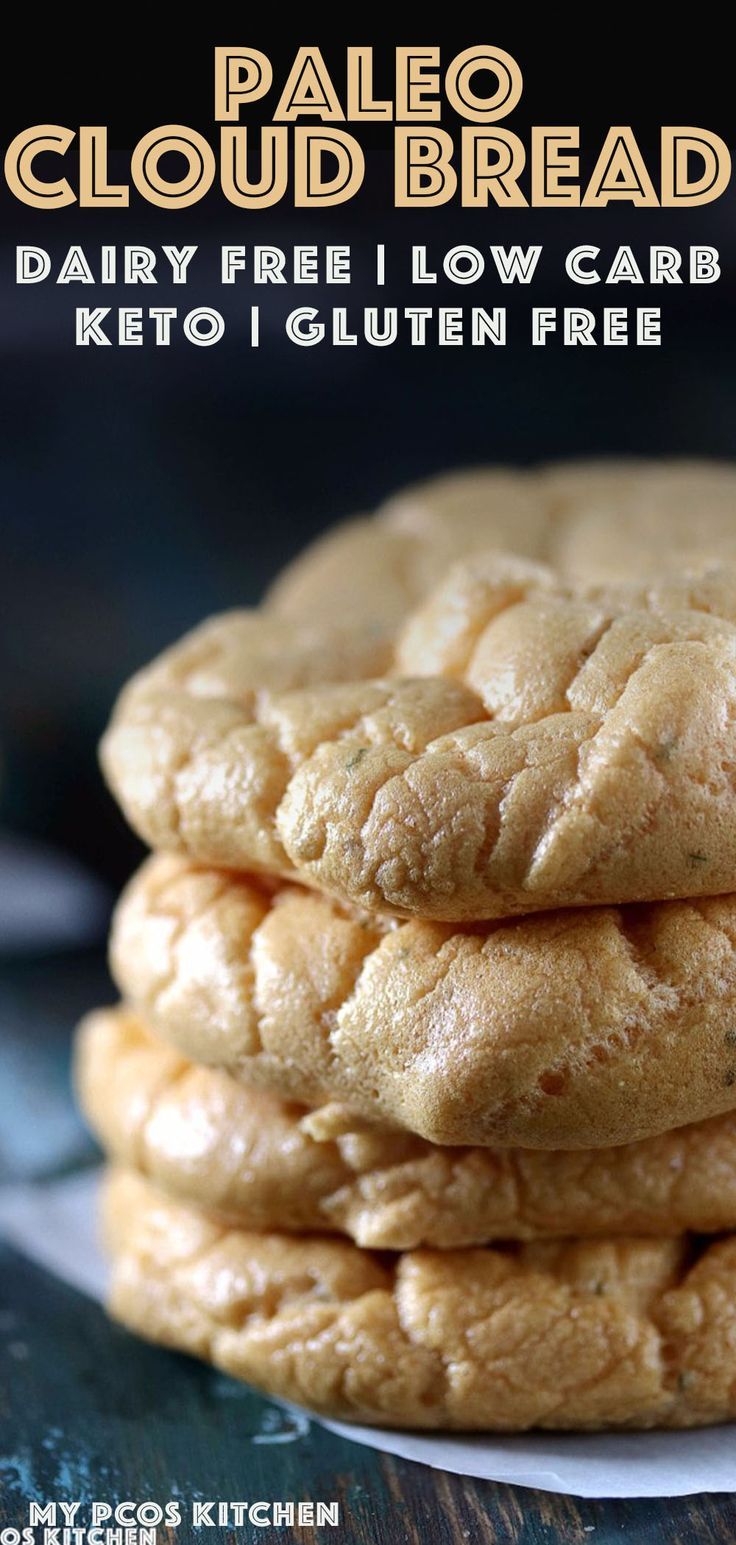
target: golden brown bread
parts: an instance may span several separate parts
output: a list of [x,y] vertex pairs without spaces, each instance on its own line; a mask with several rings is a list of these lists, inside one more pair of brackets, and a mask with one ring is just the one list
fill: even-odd
[[571,577],[586,580],[627,580],[634,574],[698,560],[736,561],[736,467],[730,462],[696,460],[644,461],[618,463],[562,463],[546,470],[545,479],[557,509],[556,539],[549,560]]
[[220,613],[197,626],[136,675],[128,690],[131,696],[162,690],[183,691],[195,699],[232,701],[255,713],[261,692],[285,692],[329,682],[353,681],[376,675],[393,666],[393,646],[382,628],[347,617],[332,622],[323,616],[301,621],[279,619],[263,610],[243,610]]
[[293,771],[275,818],[284,849],[300,877],[365,906],[442,919],[474,919],[553,907],[718,893],[736,884],[736,831],[733,790],[736,755],[736,588],[734,571],[720,570],[643,587],[571,592],[535,568],[495,557],[462,565],[410,622],[399,644],[397,668],[415,672],[423,666],[461,680],[479,695],[485,716],[410,752],[398,743],[375,744],[359,732],[325,741]]
[[388,499],[373,517],[346,522],[327,532],[286,567],[267,596],[268,606],[280,616],[301,620],[346,614],[394,629],[443,577],[451,562],[493,546],[548,563],[570,578],[593,582],[631,579],[642,572],[701,557],[736,560],[736,470],[733,464],[701,460],[616,459],[557,463],[536,469],[474,468],[442,474],[407,487]]
[[[184,851],[199,861],[295,876],[368,908],[449,920],[504,916],[557,907],[719,893],[736,887],[736,822],[733,794],[736,739],[736,570],[717,569],[649,585],[572,590],[535,564],[496,555],[461,566],[406,626],[395,663],[416,674],[279,691],[269,687],[289,673],[279,653],[273,678],[269,652],[251,644],[259,619],[250,617],[248,666],[239,671],[220,641],[202,669],[196,634],[135,679],[124,693],[103,744],[103,765],[134,827],[152,846]],[[297,669],[320,669],[324,652],[317,631],[313,649]]]
[[369,1118],[408,1129],[437,1143],[540,1148],[594,1148],[633,1141],[736,1108],[736,897],[614,908],[599,908],[533,916],[510,923],[460,928],[416,920],[405,923],[353,910],[294,886],[274,886],[223,872],[198,868],[171,854],[149,859],[122,897],[112,929],[111,965],[124,996],[191,1060],[227,1067],[245,1082],[307,1105],[344,1102]]
[[451,1250],[501,1240],[620,1234],[675,1235],[683,1232],[714,1233],[736,1228],[736,1113],[620,1148],[572,1152],[436,1147],[417,1137],[373,1126],[343,1106],[327,1106],[312,1112],[251,1089],[220,1070],[194,1065],[156,1038],[134,1013],[120,1009],[92,1013],[79,1029],[76,1048],[76,1082],[83,1111],[110,1158],[141,1173],[167,1193],[241,1227],[258,1230],[345,1233],[364,1248],[405,1250],[425,1246]]
[[730,1236],[699,1251],[690,1241],[617,1238],[450,1252],[416,1251],[388,1259],[344,1242],[227,1230],[204,1215],[167,1200],[135,1174],[120,1173],[109,1180],[105,1205],[106,1234],[113,1261],[110,1307],[114,1316],[145,1337],[194,1354],[276,1396],[299,1402],[329,1416],[409,1427],[508,1431],[536,1427],[570,1429],[685,1427],[718,1422],[736,1417],[736,1240]]
[[102,745],[102,765],[133,827],[152,847],[189,852],[193,857],[235,868],[251,867],[273,874],[294,872],[277,828],[276,815],[294,770],[332,735],[348,747],[350,734],[374,740],[381,747],[397,739],[412,750],[424,747],[440,724],[447,730],[473,721],[479,710],[477,697],[461,685],[433,679],[407,682],[396,679],[354,682],[280,694],[255,693],[245,707],[236,698],[206,698],[179,687],[159,685],[158,663],[152,676],[137,677],[125,691]]
[[407,488],[386,502],[375,516],[347,521],[328,531],[287,566],[266,596],[268,609],[282,618],[310,621],[318,617],[351,618],[395,629],[404,620],[407,610],[426,596],[456,559],[493,547],[536,558],[547,551],[552,511],[534,473],[494,467],[447,474]]

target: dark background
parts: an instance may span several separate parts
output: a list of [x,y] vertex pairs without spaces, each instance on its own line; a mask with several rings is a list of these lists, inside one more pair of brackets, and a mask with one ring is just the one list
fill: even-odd
[[[0,747],[0,825],[55,842],[116,884],[130,868],[137,850],[100,783],[93,751],[116,690],[131,669],[209,611],[257,600],[266,581],[305,540],[335,518],[370,506],[402,482],[464,461],[519,461],[598,452],[733,454],[736,401],[734,272],[736,268],[736,193],[695,211],[641,211],[614,204],[604,211],[463,211],[458,204],[420,213],[392,210],[391,127],[355,126],[366,149],[368,180],[357,199],[337,210],[306,214],[282,204],[257,216],[230,207],[215,191],[190,211],[160,213],[132,193],[129,211],[38,213],[2,196],[0,430]],[[164,42],[127,24],[104,42],[84,25],[57,38],[42,29],[4,54],[3,146],[23,127],[38,121],[109,124],[116,175],[140,134],[163,121],[185,122],[216,138],[212,117],[212,49],[215,43],[253,43],[271,55],[280,82],[299,43],[319,43],[339,85],[344,79],[344,43],[370,42],[387,51],[375,87],[390,94],[390,48],[398,42],[441,42],[444,59],[476,40],[497,42],[517,57],[526,79],[522,104],[504,124],[524,136],[529,122],[582,124],[583,170],[590,170],[608,125],[631,122],[654,169],[660,123],[708,126],[733,143],[734,113],[727,41],[697,28],[648,44],[631,17],[619,16],[606,40],[566,11],[564,25],[507,26],[500,11],[444,34],[422,21],[385,35],[365,17],[337,43],[312,12],[284,35],[282,13],[274,9],[272,33],[250,27],[248,12],[165,39],[171,65],[163,75]],[[383,239],[399,255],[421,240],[437,255],[458,241],[545,243],[534,292],[493,284],[430,291],[428,303],[509,305],[514,343],[505,349],[298,349],[286,343],[277,326],[291,304],[409,303],[401,284],[376,294],[366,278],[342,290],[219,290],[215,281],[221,241],[272,241],[288,248],[296,240],[353,242],[359,274],[364,245]],[[195,258],[188,287],[105,292],[104,304],[212,304],[225,310],[231,328],[213,349],[74,349],[73,307],[104,302],[101,293],[76,286],[14,287],[14,245],[38,242],[59,262],[69,243],[82,242],[93,260],[101,242],[198,242],[210,257]],[[649,242],[711,242],[720,249],[724,277],[713,287],[583,289],[566,281],[560,256],[577,241],[596,242],[607,256],[627,240],[645,263]],[[662,304],[664,341],[661,349],[532,349],[517,322],[531,304]],[[257,355],[242,343],[236,322],[254,298],[273,316]]]

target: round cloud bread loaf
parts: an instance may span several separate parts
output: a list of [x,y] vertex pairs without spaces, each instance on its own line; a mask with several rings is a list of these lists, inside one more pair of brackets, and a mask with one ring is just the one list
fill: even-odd
[[630,579],[642,572],[699,556],[736,561],[736,468],[733,464],[693,460],[620,459],[561,463],[536,469],[474,468],[442,474],[406,488],[389,498],[373,517],[344,522],[322,536],[286,567],[269,592],[268,605],[279,616],[303,621],[322,616],[352,617],[391,628],[443,578],[452,562],[494,546],[550,564],[568,577],[593,582]]
[[570,1152],[436,1147],[415,1136],[371,1126],[344,1106],[330,1105],[312,1112],[250,1089],[221,1071],[192,1064],[152,1035],[138,1016],[122,1009],[96,1012],[81,1025],[76,1046],[76,1078],[82,1110],[111,1158],[142,1173],[164,1191],[238,1226],[258,1230],[345,1233],[361,1246],[377,1249],[460,1248],[501,1240],[617,1234],[674,1235],[684,1232],[715,1233],[736,1228],[736,1113],[616,1149]]
[[730,1236],[699,1251],[688,1238],[550,1242],[495,1249],[410,1252],[391,1259],[341,1241],[232,1230],[164,1197],[134,1173],[118,1173],[109,1181],[105,1203],[106,1235],[113,1262],[110,1302],[112,1314],[144,1337],[196,1355],[270,1394],[306,1405],[322,1414],[345,1419],[424,1428],[492,1430],[684,1427],[720,1422],[736,1416],[736,1241]]
[[461,928],[415,920],[403,922],[350,909],[306,890],[197,867],[172,854],[150,858],[121,899],[112,930],[111,965],[122,994],[189,1059],[226,1068],[245,1082],[309,1106],[337,1100],[376,1122],[402,1127],[438,1144],[544,1148],[596,1148],[630,1142],[736,1108],[736,897],[571,911]]
[[[273,643],[273,618],[264,618],[269,646],[258,643],[259,618],[209,623],[134,680],[123,695],[101,750],[107,775],[135,829],[153,847],[180,850],[203,862],[293,876],[368,908],[446,920],[500,917],[550,908],[713,894],[736,888],[736,570],[718,568],[645,585],[572,590],[536,564],[488,554],[460,567],[406,623],[389,677],[335,682],[384,646],[362,640],[340,656],[334,626],[299,650],[287,631]],[[334,654],[331,683],[311,684]],[[245,628],[247,647],[232,642],[232,628]],[[309,683],[300,690],[281,691],[283,681]]]

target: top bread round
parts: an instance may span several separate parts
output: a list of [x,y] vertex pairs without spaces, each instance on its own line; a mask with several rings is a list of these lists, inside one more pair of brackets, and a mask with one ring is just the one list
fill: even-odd
[[572,579],[594,582],[631,579],[644,571],[693,557],[736,560],[736,467],[729,463],[692,460],[655,461],[631,458],[560,463],[537,469],[478,468],[441,475],[408,487],[386,501],[373,516],[342,523],[322,536],[286,567],[269,591],[268,608],[282,617],[304,621],[320,617],[398,627],[408,611],[441,580],[454,560],[494,547],[548,563]]
[[[198,861],[297,877],[368,908],[449,920],[480,919],[558,907],[713,894],[736,888],[736,829],[732,793],[736,751],[736,570],[721,567],[666,575],[656,582],[614,586],[564,581],[540,563],[487,551],[456,566],[428,599],[413,608],[393,644],[387,619],[300,621],[265,612],[213,619],[143,672],[125,690],[103,745],[103,765],[134,828],[154,847],[185,852]],[[391,516],[404,534],[421,520],[408,495]],[[712,468],[712,509],[725,510],[726,471]],[[586,468],[566,473],[586,509]],[[597,470],[600,487],[623,474]]]

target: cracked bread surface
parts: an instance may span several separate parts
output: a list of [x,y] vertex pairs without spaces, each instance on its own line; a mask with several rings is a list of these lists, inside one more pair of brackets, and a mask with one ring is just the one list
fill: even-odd
[[441,679],[456,679],[478,694],[484,714],[412,752],[395,743],[378,745],[359,735],[326,741],[294,770],[276,815],[283,846],[300,877],[363,905],[447,921],[509,915],[552,907],[711,894],[734,886],[736,852],[731,817],[736,759],[736,575],[726,569],[646,587],[568,591],[537,570],[525,578],[522,567],[495,556],[463,565],[411,621],[399,642],[397,669],[415,673],[423,663]]
[[529,469],[479,467],[444,473],[406,487],[384,501],[374,516],[342,523],[317,539],[282,571],[269,592],[266,603],[276,615],[302,620],[341,613],[346,604],[354,618],[394,629],[441,579],[453,560],[493,547],[551,564],[569,578],[587,582],[627,580],[650,568],[658,570],[699,556],[736,561],[736,467],[715,461],[620,458],[560,463]]
[[110,1158],[141,1173],[163,1191],[236,1226],[259,1230],[344,1233],[364,1248],[402,1250],[426,1246],[451,1250],[495,1241],[612,1234],[667,1235],[722,1232],[736,1228],[736,1112],[620,1148],[571,1152],[438,1147],[409,1134],[375,1127],[344,1106],[330,1105],[312,1111],[253,1090],[222,1071],[193,1064],[152,1035],[136,1014],[122,1009],[94,1012],[79,1028],[76,1047],[76,1082],[82,1110]]
[[730,1235],[701,1249],[689,1238],[549,1242],[452,1252],[414,1251],[388,1258],[339,1240],[237,1231],[166,1198],[133,1172],[117,1172],[107,1182],[104,1206],[105,1235],[112,1258],[110,1312],[130,1329],[150,1339],[197,1356],[271,1394],[333,1417],[402,1426],[487,1431],[686,1427],[726,1421],[736,1415],[736,1242]]
[[[369,908],[448,921],[508,916],[551,908],[714,894],[736,886],[736,822],[732,795],[736,760],[736,571],[721,567],[648,585],[570,588],[538,566],[497,553],[461,566],[409,620],[398,645],[395,668],[432,673],[324,683],[282,692],[288,662],[252,645],[259,618],[250,618],[247,683],[218,634],[223,661],[210,657],[203,672],[196,641],[189,638],[129,684],[103,742],[102,765],[133,827],[153,847],[184,851],[199,861],[292,876]],[[298,666],[303,675],[331,652],[317,640]]]
[[280,617],[299,620],[343,614],[345,606],[354,618],[394,629],[404,620],[407,610],[424,598],[459,556],[467,556],[489,547],[502,548],[532,558],[544,555],[548,547],[552,510],[533,473],[494,467],[446,474],[402,491],[384,504],[375,515],[343,522],[317,539],[280,573],[265,599],[268,609]]
[[302,888],[199,867],[174,854],[149,858],[123,895],[113,922],[110,963],[119,988],[156,1030],[192,1061],[224,1067],[248,1084],[306,1105],[342,1102],[373,1121],[409,1130],[435,1143],[552,1149],[606,1147],[635,1141],[736,1108],[736,900],[731,896],[616,908],[581,909],[464,927],[364,913]]

